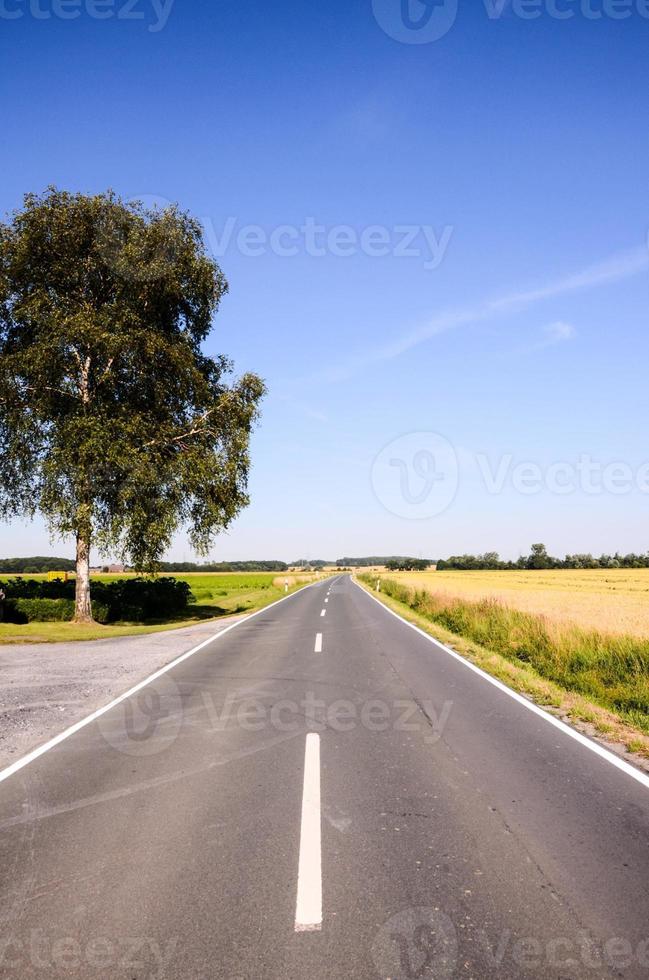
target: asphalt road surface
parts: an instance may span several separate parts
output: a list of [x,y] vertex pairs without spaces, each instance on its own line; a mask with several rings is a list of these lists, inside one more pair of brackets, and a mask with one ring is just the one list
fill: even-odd
[[345,978],[636,978],[649,976],[649,788],[533,712],[395,617],[346,576],[304,589],[234,627],[0,782],[0,838],[2,878],[0,975],[12,977],[137,978]]

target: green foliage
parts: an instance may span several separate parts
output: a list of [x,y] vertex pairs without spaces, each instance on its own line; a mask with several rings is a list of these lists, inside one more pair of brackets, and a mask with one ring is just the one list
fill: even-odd
[[0,225],[0,517],[43,513],[54,533],[76,535],[106,551],[128,556],[137,568],[148,569],[160,558],[178,527],[186,527],[194,549],[204,554],[216,533],[227,527],[248,500],[249,437],[265,386],[253,373],[229,383],[231,365],[225,357],[205,357],[201,348],[227,285],[220,268],[205,254],[200,224],[177,207],[148,211],[138,203],[125,203],[111,193],[89,196],[50,189],[41,196],[29,194],[9,224]]
[[[92,609],[93,619],[100,624],[108,624],[111,620],[111,609],[105,604],[93,598],[92,605]],[[118,617],[120,620],[122,617]]]
[[[610,636],[594,631],[548,623],[543,617],[509,608],[492,599],[472,601],[413,588],[389,579],[381,579],[382,593],[404,604],[426,618],[443,626],[447,629],[509,659],[529,664],[542,676],[559,684],[565,689],[583,694],[649,732],[649,641],[628,636]],[[373,586],[374,578],[364,574],[360,579]]]
[[385,566],[388,570],[395,571],[423,571],[430,567],[431,562],[424,559],[407,558],[399,559],[394,558],[386,561]]
[[[97,622],[103,623],[119,621],[140,622],[161,619],[172,619],[185,613],[192,596],[191,587],[187,582],[169,578],[142,579],[138,577],[107,582],[93,582],[93,616]],[[8,600],[6,610],[13,610],[28,618],[11,621],[61,621],[72,618],[74,610],[75,583],[71,581],[66,583],[59,580],[52,582],[24,579],[12,579],[2,584]],[[63,615],[63,610],[68,610],[70,615]],[[58,612],[50,614],[51,609]]]
[[108,583],[97,582],[93,586],[93,613],[96,619],[95,600],[106,607],[108,611],[108,621],[113,622],[119,620],[138,622],[162,619],[173,619],[185,612],[192,597],[191,588],[188,583],[171,578],[142,579],[130,578]]
[[27,599],[38,598],[57,599],[74,597],[75,587],[73,581],[64,582],[60,579],[52,581],[18,578],[11,578],[0,583],[8,598],[22,598]]
[[59,622],[72,620],[74,613],[74,599],[56,598],[19,598],[8,601],[5,616],[6,621],[17,623],[22,623],[38,621],[43,622]]

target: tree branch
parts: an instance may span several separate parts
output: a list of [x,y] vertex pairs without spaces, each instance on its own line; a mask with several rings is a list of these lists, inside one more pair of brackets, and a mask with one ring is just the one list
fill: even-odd
[[178,443],[182,443],[182,441],[195,435],[212,431],[205,427],[205,423],[210,415],[217,409],[214,408],[207,411],[192,423],[192,427],[188,430],[178,435],[166,440],[160,439],[151,440],[143,444],[141,448],[147,448],[158,445],[172,445]]

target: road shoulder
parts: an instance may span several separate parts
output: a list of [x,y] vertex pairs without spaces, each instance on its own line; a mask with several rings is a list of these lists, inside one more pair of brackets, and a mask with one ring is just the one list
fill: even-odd
[[231,616],[175,630],[99,640],[61,643],[0,645],[0,768],[7,766],[23,755],[101,707],[181,654],[246,616]]

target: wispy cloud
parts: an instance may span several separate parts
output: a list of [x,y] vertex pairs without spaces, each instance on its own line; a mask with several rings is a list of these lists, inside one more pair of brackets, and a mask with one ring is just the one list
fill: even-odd
[[547,324],[541,329],[539,334],[531,342],[520,345],[512,350],[503,351],[494,356],[500,359],[505,358],[524,356],[561,345],[574,339],[577,335],[577,331],[573,324],[562,320],[558,320]]
[[576,330],[573,324],[563,321],[556,321],[547,325],[544,329],[545,338],[540,343],[544,346],[553,346],[573,339],[576,335]]
[[[345,380],[372,364],[389,361],[424,343],[437,335],[466,326],[522,311],[546,300],[620,281],[634,276],[649,269],[649,254],[645,248],[640,248],[618,254],[566,277],[558,278],[540,286],[526,290],[509,292],[499,297],[485,299],[471,306],[443,311],[435,315],[425,324],[419,328],[402,334],[382,346],[350,358],[343,363],[326,371],[323,379],[330,381],[340,381]],[[555,343],[570,339],[570,336],[558,336],[557,332],[571,325],[554,323],[549,326],[550,333],[555,332],[551,342]]]
[[325,413],[300,400],[299,400],[288,394],[277,394],[274,399],[290,406],[293,410],[307,418],[323,423],[329,423],[329,418]]

